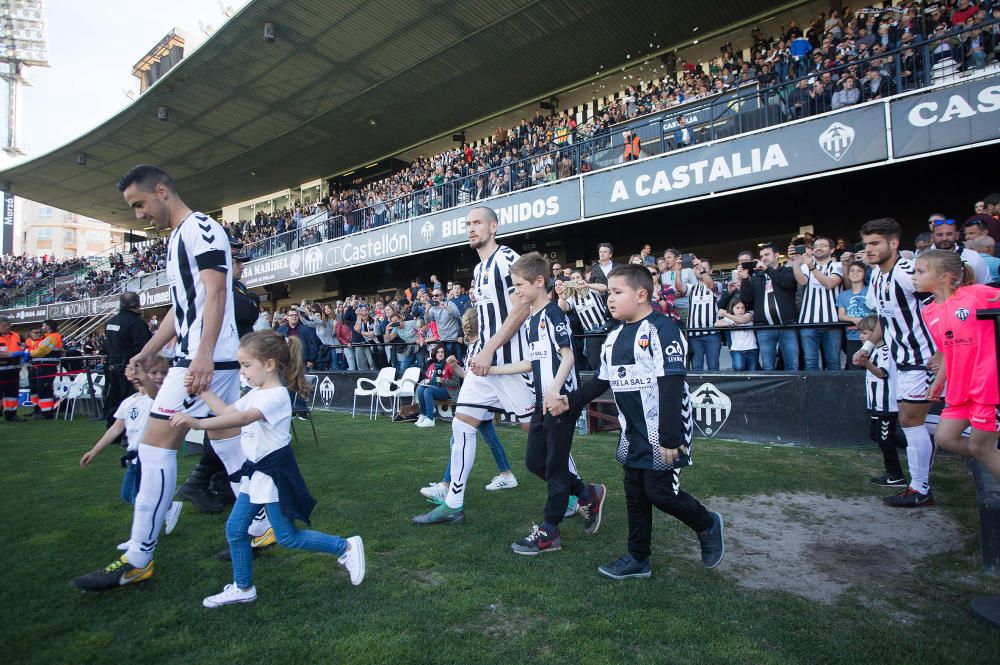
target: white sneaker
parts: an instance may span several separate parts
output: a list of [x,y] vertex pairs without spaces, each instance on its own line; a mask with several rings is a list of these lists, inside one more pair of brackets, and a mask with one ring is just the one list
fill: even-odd
[[119,551],[126,551],[130,548],[131,544],[131,540],[127,540],[117,545],[116,548]]
[[422,422],[417,422],[415,426],[422,428],[435,427],[435,420],[431,418],[426,418],[426,416]]
[[180,514],[183,508],[183,502],[177,501],[173,501],[166,514],[165,521],[165,534],[171,534],[175,528],[179,519]]
[[419,414],[417,419],[414,424],[417,426],[421,426],[421,425],[426,419],[426,418],[423,414]]
[[338,562],[346,568],[349,574],[352,585],[360,585],[364,578],[365,574],[365,557],[363,543],[360,536],[354,536],[347,539],[349,547],[345,554],[338,558]]
[[518,483],[516,477],[512,474],[508,476],[498,475],[492,478],[492,480],[485,488],[486,490],[491,491],[506,489],[511,489],[517,487]]
[[444,483],[438,482],[436,483],[432,483],[420,490],[420,494],[427,499],[437,503],[443,502],[447,491],[447,487]]
[[241,590],[235,582],[225,586],[221,593],[204,598],[203,602],[203,606],[209,608],[219,607],[225,605],[239,603],[247,603],[255,601],[257,597],[255,586],[245,590]]

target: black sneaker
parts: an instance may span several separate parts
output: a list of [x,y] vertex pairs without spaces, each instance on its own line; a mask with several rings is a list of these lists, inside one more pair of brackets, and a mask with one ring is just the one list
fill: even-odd
[[591,500],[587,503],[579,502],[578,513],[584,518],[585,533],[589,535],[596,534],[600,526],[602,517],[602,509],[606,494],[606,487],[602,484],[590,485],[591,495]]
[[618,559],[612,562],[603,565],[598,568],[598,572],[605,577],[615,580],[620,580],[632,578],[649,578],[651,575],[651,568],[649,559],[643,562],[639,562],[630,554],[625,554]]
[[125,555],[121,556],[103,569],[92,572],[74,579],[72,583],[80,591],[102,591],[114,589],[124,585],[136,583],[149,579],[153,575],[154,564],[152,560],[143,568],[137,568],[129,564]]
[[895,477],[888,475],[883,475],[881,476],[870,478],[870,484],[878,486],[891,487],[903,487],[907,485],[905,477],[901,476]]
[[514,553],[525,555],[536,555],[542,552],[557,551],[561,549],[561,544],[559,530],[557,529],[551,534],[537,525],[533,525],[532,529],[528,536],[512,544],[511,548]]
[[724,556],[725,549],[724,544],[724,522],[722,517],[719,513],[713,512],[709,512],[713,519],[713,524],[710,528],[703,532],[698,534],[701,548],[701,555],[704,566],[709,569],[717,567],[721,562]]
[[925,495],[909,487],[907,487],[895,495],[883,499],[884,504],[894,507],[919,507],[934,506],[933,494],[929,490]]
[[223,512],[230,502],[227,501],[225,496],[220,493],[211,491],[207,489],[191,488],[180,488],[177,493],[178,498],[186,499],[192,503],[200,512],[208,514],[217,514]]

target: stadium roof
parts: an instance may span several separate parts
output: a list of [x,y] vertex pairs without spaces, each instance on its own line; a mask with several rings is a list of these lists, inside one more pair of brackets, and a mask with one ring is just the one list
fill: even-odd
[[[16,195],[126,227],[141,228],[115,188],[116,178],[136,163],[154,163],[172,172],[186,201],[195,208],[210,210],[381,159],[491,116],[509,106],[543,98],[573,83],[593,78],[597,64],[619,66],[648,51],[653,38],[665,47],[690,42],[694,28],[701,39],[742,19],[783,9],[770,0],[731,0],[714,3],[695,0],[656,2],[637,0],[344,0],[334,3],[323,0],[255,0],[130,106],[88,133],[51,152],[0,173],[0,179]],[[275,25],[276,42],[263,41],[264,23]],[[157,120],[159,107],[167,107],[168,121]],[[77,164],[80,153],[86,154],[86,165]]]

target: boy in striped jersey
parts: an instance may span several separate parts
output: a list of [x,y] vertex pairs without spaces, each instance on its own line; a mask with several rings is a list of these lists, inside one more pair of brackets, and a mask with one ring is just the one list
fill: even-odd
[[[883,341],[873,351],[870,357],[863,358],[863,365],[866,370],[866,404],[870,422],[869,436],[879,447],[883,455],[885,475],[871,478],[870,484],[891,487],[902,487],[907,484],[901,468],[896,443],[902,438],[897,430],[898,410],[891,378],[892,362],[887,345]],[[878,318],[873,315],[862,318],[857,325],[861,341],[868,341],[878,325]],[[905,438],[901,446],[905,448]]]
[[650,576],[652,513],[653,506],[679,519],[696,533],[700,541],[703,564],[710,569],[719,566],[724,555],[723,520],[718,513],[710,512],[695,498],[680,489],[680,470],[691,464],[692,411],[684,369],[687,346],[678,325],[672,318],[652,309],[650,295],[653,289],[652,277],[644,267],[630,264],[616,268],[609,277],[609,310],[622,324],[610,333],[603,346],[601,372],[569,397],[560,397],[563,407],[576,416],[587,403],[611,388],[618,411],[622,430],[616,458],[623,466],[629,530],[628,553],[614,561],[599,567],[599,574],[615,580]]
[[893,362],[890,379],[893,383],[899,408],[899,419],[907,444],[907,461],[911,479],[909,486],[883,501],[888,505],[896,507],[917,507],[934,505],[928,477],[935,450],[925,423],[931,404],[927,394],[932,384],[937,366],[931,367],[935,348],[922,314],[922,305],[915,288],[913,260],[902,258],[899,254],[901,227],[894,219],[884,218],[869,221],[862,226],[861,235],[868,264],[874,267],[868,294],[868,306],[877,312],[880,323],[855,356],[853,362],[859,365],[884,338]]
[[525,357],[527,342],[523,325],[531,312],[527,304],[513,302],[514,290],[510,267],[520,256],[512,250],[495,242],[499,222],[495,212],[487,207],[476,207],[469,211],[465,222],[471,248],[476,250],[481,260],[474,270],[473,291],[480,335],[470,352],[469,370],[458,396],[452,428],[455,443],[451,450],[451,482],[444,502],[429,513],[413,517],[414,524],[464,524],[464,494],[475,458],[477,429],[481,422],[497,411],[513,414],[517,419],[527,418],[534,409],[535,396],[529,378],[519,374],[488,376],[490,367],[520,363]]
[[[837,324],[839,319],[836,301],[843,282],[843,268],[841,263],[832,259],[834,243],[830,238],[819,236],[813,240],[812,255],[795,253],[794,247],[789,247],[788,256],[793,266],[796,281],[804,287],[798,322],[804,324]],[[800,330],[800,339],[806,371],[818,371],[820,367],[820,356],[822,353],[823,369],[829,371],[838,369],[841,347],[842,329],[838,326],[822,328],[804,328]]]
[[534,525],[529,535],[510,546],[516,554],[532,555],[561,549],[559,525],[563,518],[571,494],[579,497],[579,510],[585,520],[585,534],[595,534],[599,528],[606,491],[605,485],[586,484],[570,469],[569,462],[575,421],[565,412],[553,413],[553,409],[562,411],[560,396],[570,396],[578,387],[569,324],[561,308],[552,302],[546,288],[548,261],[535,251],[519,258],[510,268],[516,295],[520,302],[530,307],[531,315],[525,325],[527,342],[527,361],[490,368],[490,375],[505,375],[531,372],[535,391],[535,406],[529,426],[525,462],[528,470],[548,482],[548,497],[541,526]]

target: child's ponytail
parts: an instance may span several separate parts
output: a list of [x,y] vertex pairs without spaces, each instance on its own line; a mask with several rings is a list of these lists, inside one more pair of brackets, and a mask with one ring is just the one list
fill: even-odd
[[285,372],[286,384],[288,388],[304,397],[308,397],[311,388],[308,382],[305,378],[305,370],[302,345],[301,341],[296,337],[288,337],[289,360],[285,366]]
[[272,330],[263,330],[247,334],[240,341],[241,346],[260,361],[274,360],[280,371],[284,372],[287,388],[305,397],[309,395],[311,387],[306,380],[301,341],[297,337],[284,338]]

